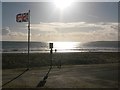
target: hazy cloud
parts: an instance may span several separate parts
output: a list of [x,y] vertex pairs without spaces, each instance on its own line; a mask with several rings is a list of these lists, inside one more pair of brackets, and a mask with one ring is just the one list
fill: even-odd
[[102,23],[104,22],[97,23],[93,23],[79,22],[67,23],[53,22],[51,23],[47,23],[33,24],[32,23],[31,28],[33,31],[34,33],[35,30],[45,32],[55,32],[55,33],[60,31],[61,32],[63,33],[68,31],[69,32],[92,32],[102,30],[109,29],[113,29],[118,30],[118,26],[117,23]]
[[10,33],[10,31],[9,27],[6,27],[2,29],[2,35],[6,35]]
[[[31,24],[31,40],[38,41],[80,41],[85,42],[90,41],[94,41],[111,40],[118,40],[118,24],[116,23],[106,23],[102,22],[98,23],[92,23],[80,22],[64,23],[58,22],[46,23],[42,23],[42,22],[39,24]],[[4,38],[8,39],[12,38],[10,39],[14,39],[16,38],[18,40],[27,40],[27,34],[26,34],[22,32],[11,32],[7,27],[6,32],[7,30],[6,34],[6,38],[4,35]]]

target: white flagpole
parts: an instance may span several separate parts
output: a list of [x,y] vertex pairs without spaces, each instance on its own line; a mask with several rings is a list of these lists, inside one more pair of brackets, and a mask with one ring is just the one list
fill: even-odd
[[28,16],[28,70],[30,66],[30,11],[29,9]]

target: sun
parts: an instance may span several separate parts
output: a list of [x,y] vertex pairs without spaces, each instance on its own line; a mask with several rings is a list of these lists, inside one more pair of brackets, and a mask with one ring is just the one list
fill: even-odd
[[54,0],[54,3],[56,7],[62,10],[63,10],[68,7],[72,4],[72,0]]

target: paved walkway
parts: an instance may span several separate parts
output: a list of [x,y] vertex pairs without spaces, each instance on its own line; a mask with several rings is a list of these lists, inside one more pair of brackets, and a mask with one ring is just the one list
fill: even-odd
[[[97,65],[74,65],[62,66],[62,68],[60,70],[56,67],[54,67],[50,73],[50,74],[44,87],[45,88],[113,88],[117,87],[118,83],[117,81],[118,79],[118,69],[117,64],[101,64]],[[43,79],[43,76],[47,73],[47,69],[49,68],[33,68],[18,79],[7,85],[6,87],[13,87],[26,88],[24,87],[36,88],[37,84]],[[23,70],[6,70],[4,71],[3,72],[3,82],[5,82],[16,75]]]

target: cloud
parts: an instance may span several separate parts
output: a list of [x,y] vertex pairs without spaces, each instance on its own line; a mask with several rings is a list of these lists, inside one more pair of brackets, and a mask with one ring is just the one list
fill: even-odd
[[[117,29],[118,24],[116,23],[101,23],[103,22],[97,23],[89,23],[83,22],[85,23],[77,22],[73,23],[75,22],[71,23],[57,23],[57,24],[56,26],[54,22],[54,25],[53,23],[51,24],[55,26],[56,30],[57,33],[50,34],[46,34],[46,36],[45,37],[50,39],[53,40],[58,40],[73,41],[98,41],[113,40],[118,40],[118,27]],[[62,24],[62,27],[57,27],[60,26],[61,26]]]
[[51,23],[47,23],[33,24],[32,23],[31,28],[34,32],[35,30],[38,31],[47,32],[45,31],[49,32],[47,31],[52,32],[59,32],[60,31],[61,33],[61,30],[64,34],[64,30],[66,33],[66,31],[71,32],[77,32],[75,31],[80,32],[86,32],[84,31],[88,32],[91,31],[92,32],[96,30],[96,31],[101,30],[107,29],[108,28],[112,28],[117,30],[117,23],[106,23],[102,22],[98,23],[93,23],[79,22],[65,23],[57,22],[53,22]]
[[2,29],[2,38],[3,42],[5,40],[14,40],[12,41],[17,40],[23,40],[23,41],[27,39],[27,34],[20,32],[12,32],[12,29],[11,31],[9,27],[4,27],[6,28]]
[[10,33],[10,31],[9,27],[4,27],[6,28],[2,29],[2,35],[6,35]]
[[16,41],[27,41],[27,34],[19,32],[12,32],[6,35],[3,35],[2,38],[3,42],[5,39],[5,41],[9,40]]
[[[80,41],[84,42],[91,41],[97,41],[114,40],[118,40],[118,23],[112,23],[108,22],[108,23],[103,22],[95,23],[80,22],[64,23],[59,22],[43,23],[42,22],[39,24],[31,24],[31,40],[36,41]],[[10,39],[15,39],[16,37],[16,40],[27,40],[27,32],[26,34],[22,32],[12,32],[8,29],[7,28],[8,32],[4,38],[8,39],[12,38]]]
[[76,27],[80,25],[83,25],[85,22],[71,23],[65,23],[57,22],[54,22],[50,23],[45,23],[35,24],[31,24],[31,29],[33,30],[46,31],[52,31],[56,32],[58,28],[71,28]]

